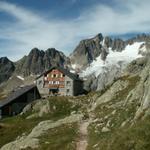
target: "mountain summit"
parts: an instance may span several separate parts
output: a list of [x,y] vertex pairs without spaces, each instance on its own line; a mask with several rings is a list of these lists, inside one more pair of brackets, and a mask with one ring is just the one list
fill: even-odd
[[81,41],[70,56],[71,63],[72,63],[74,68],[85,68],[99,56],[101,56],[101,58],[104,62],[106,60],[107,56],[108,54],[109,56],[109,52],[110,48],[113,52],[122,52],[128,46],[130,46],[137,42],[138,43],[143,42],[145,42],[140,44],[141,48],[143,43],[144,44],[146,49],[147,48],[149,47],[150,36],[148,35],[142,34],[135,37],[127,40],[123,40],[119,38],[114,38],[107,36],[105,37],[101,34],[99,34],[93,38],[84,40]]
[[11,76],[15,69],[15,67],[13,63],[14,62],[12,62],[6,57],[1,57],[0,60],[0,83],[9,79],[10,75]]
[[25,76],[34,75],[40,74],[47,70],[52,66],[60,66],[64,67],[67,64],[69,64],[68,58],[61,52],[57,50],[54,48],[47,49],[46,51],[40,50],[36,48],[32,49],[28,56],[25,56],[17,62],[16,63],[16,68],[15,72],[18,74]]
[[[40,50],[37,48],[33,48],[27,56],[25,56],[15,63],[10,61],[6,58],[1,57],[0,66],[1,64],[0,69],[1,74],[0,79],[0,83],[6,80],[13,74],[25,77],[32,75],[38,75],[49,69],[51,66],[55,66],[68,67],[81,73],[82,76],[86,76],[91,74],[95,72],[96,70],[96,74],[99,75],[100,73],[101,68],[106,68],[106,66],[112,64],[116,63],[120,65],[120,62],[126,62],[128,63],[140,55],[147,55],[147,53],[150,53],[149,51],[150,45],[150,36],[148,35],[143,34],[127,40],[123,40],[118,38],[113,38],[109,36],[104,36],[100,33],[94,37],[89,39],[85,39],[81,41],[80,42],[73,52],[71,53],[69,57],[65,56],[62,52],[59,51],[54,48],[50,48],[45,51],[44,50]],[[135,56],[129,59],[127,58],[133,56]],[[6,72],[7,76],[3,74]],[[99,66],[98,68],[96,67]],[[81,72],[82,69],[82,74]]]

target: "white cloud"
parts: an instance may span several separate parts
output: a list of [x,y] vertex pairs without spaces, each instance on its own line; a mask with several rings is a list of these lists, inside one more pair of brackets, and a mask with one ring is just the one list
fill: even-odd
[[117,5],[118,9],[105,5],[97,5],[82,12],[78,18],[74,18],[71,20],[63,21],[65,20],[59,20],[51,19],[49,20],[39,14],[27,9],[8,2],[0,1],[0,11],[8,14],[17,20],[13,23],[9,22],[5,22],[1,23],[0,27],[0,39],[6,39],[13,42],[1,47],[0,54],[1,57],[4,53],[4,51],[2,54],[1,50],[6,51],[11,50],[10,58],[17,59],[21,56],[28,53],[33,47],[37,47],[41,49],[46,49],[50,47],[54,47],[68,54],[71,52],[76,45],[83,37],[87,37],[92,36],[100,32],[108,35],[111,34],[123,34],[135,32],[150,32],[150,21],[149,17],[150,11],[149,7],[150,5],[150,1],[148,0],[138,1],[140,0],[115,0]]

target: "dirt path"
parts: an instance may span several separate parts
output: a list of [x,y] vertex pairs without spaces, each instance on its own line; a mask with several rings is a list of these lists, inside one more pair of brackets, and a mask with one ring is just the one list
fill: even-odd
[[86,150],[88,144],[87,139],[88,141],[87,137],[88,139],[88,129],[87,129],[90,122],[89,120],[87,121],[81,122],[79,128],[79,137],[77,142],[77,146],[76,150]]

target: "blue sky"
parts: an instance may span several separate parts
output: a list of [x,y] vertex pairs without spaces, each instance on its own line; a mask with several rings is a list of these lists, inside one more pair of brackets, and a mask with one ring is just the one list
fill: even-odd
[[54,47],[59,50],[63,51],[66,55],[70,54],[77,45],[81,39],[85,38],[89,38],[99,33],[103,33],[105,35],[118,36],[127,35],[131,35],[137,33],[149,33],[150,29],[150,20],[149,16],[150,12],[149,5],[150,7],[150,1],[148,0],[84,0],[0,0],[0,57],[5,56],[9,57],[13,61],[17,60],[23,56],[28,54],[32,48],[36,47],[40,49],[46,49],[50,47]]

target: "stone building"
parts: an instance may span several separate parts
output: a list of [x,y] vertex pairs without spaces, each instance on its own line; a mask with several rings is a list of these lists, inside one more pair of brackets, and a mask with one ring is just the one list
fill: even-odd
[[79,77],[77,74],[74,74],[70,72],[66,69],[59,67],[53,67],[41,75],[36,79],[36,84],[39,90],[40,94],[47,95],[59,95],[72,96],[76,96],[83,93],[83,82]]

